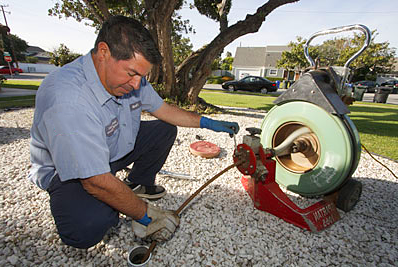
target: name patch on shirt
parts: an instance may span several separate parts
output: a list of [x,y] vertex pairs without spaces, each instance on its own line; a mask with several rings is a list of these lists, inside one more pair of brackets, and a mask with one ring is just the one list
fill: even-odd
[[141,101],[140,101],[130,104],[130,111],[132,111],[136,109],[137,109],[142,106],[142,105]]
[[112,119],[111,123],[105,127],[105,132],[107,137],[110,137],[119,127],[119,123],[117,118],[113,118],[115,119]]

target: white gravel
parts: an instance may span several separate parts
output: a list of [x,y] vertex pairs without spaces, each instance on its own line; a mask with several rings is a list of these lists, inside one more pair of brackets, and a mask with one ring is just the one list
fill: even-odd
[[[240,173],[234,168],[213,183],[185,209],[181,217],[181,225],[172,240],[156,247],[151,262],[152,266],[398,266],[398,181],[386,170],[367,155],[363,155],[354,177],[363,182],[363,194],[355,209],[348,213],[340,212],[342,219],[329,228],[317,234],[302,230],[272,215],[255,209],[249,197],[240,183]],[[23,109],[8,112],[0,111],[0,179],[1,187],[0,202],[1,206],[0,237],[0,266],[126,266],[126,258],[129,250],[144,241],[135,238],[130,227],[131,219],[121,216],[122,223],[118,231],[88,250],[74,249],[63,244],[58,237],[48,204],[48,194],[29,182],[27,176],[30,165],[29,156],[29,131],[33,116],[33,109]],[[191,174],[196,180],[184,180],[158,176],[157,183],[167,188],[167,197],[155,203],[163,208],[176,209],[197,189],[208,179],[232,163],[233,140],[225,133],[217,134],[207,130],[180,128],[177,139],[163,170]],[[220,146],[222,151],[219,157],[214,159],[199,158],[190,154],[188,147],[195,139],[196,134]],[[218,119],[238,121],[242,129],[251,126],[259,127],[264,113],[244,111],[237,115],[214,115]],[[394,172],[398,174],[398,163],[377,157]],[[309,203],[313,201],[291,194],[292,199],[301,203]],[[238,143],[245,131],[241,130],[238,136]]]

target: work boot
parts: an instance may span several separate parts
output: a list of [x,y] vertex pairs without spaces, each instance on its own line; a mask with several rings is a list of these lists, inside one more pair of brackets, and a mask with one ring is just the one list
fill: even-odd
[[155,185],[153,186],[147,186],[136,184],[130,181],[126,178],[122,181],[128,186],[129,186],[136,195],[141,198],[145,198],[149,200],[158,200],[164,196],[166,195],[166,191],[164,187]]

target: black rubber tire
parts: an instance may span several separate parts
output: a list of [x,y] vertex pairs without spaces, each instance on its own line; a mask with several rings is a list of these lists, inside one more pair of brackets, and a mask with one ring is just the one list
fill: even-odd
[[228,85],[227,90],[228,88],[228,91],[232,92],[236,90],[235,86],[233,85]]
[[345,211],[343,212],[347,212],[353,209],[359,200],[362,192],[362,183],[358,181],[351,178],[349,178],[339,191],[336,205],[339,209]]
[[265,94],[267,94],[269,92],[267,88],[261,88],[260,91],[260,93]]

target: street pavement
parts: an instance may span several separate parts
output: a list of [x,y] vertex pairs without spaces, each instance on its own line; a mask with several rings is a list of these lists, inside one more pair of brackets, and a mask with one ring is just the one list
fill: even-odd
[[15,88],[4,88],[4,87],[0,89],[0,98],[5,97],[19,96],[34,95],[36,94],[37,90],[31,90]]
[[49,73],[21,73],[17,75],[12,75],[12,76],[8,74],[9,75],[4,75],[7,79],[8,80],[29,80],[40,81],[44,79],[48,74]]

